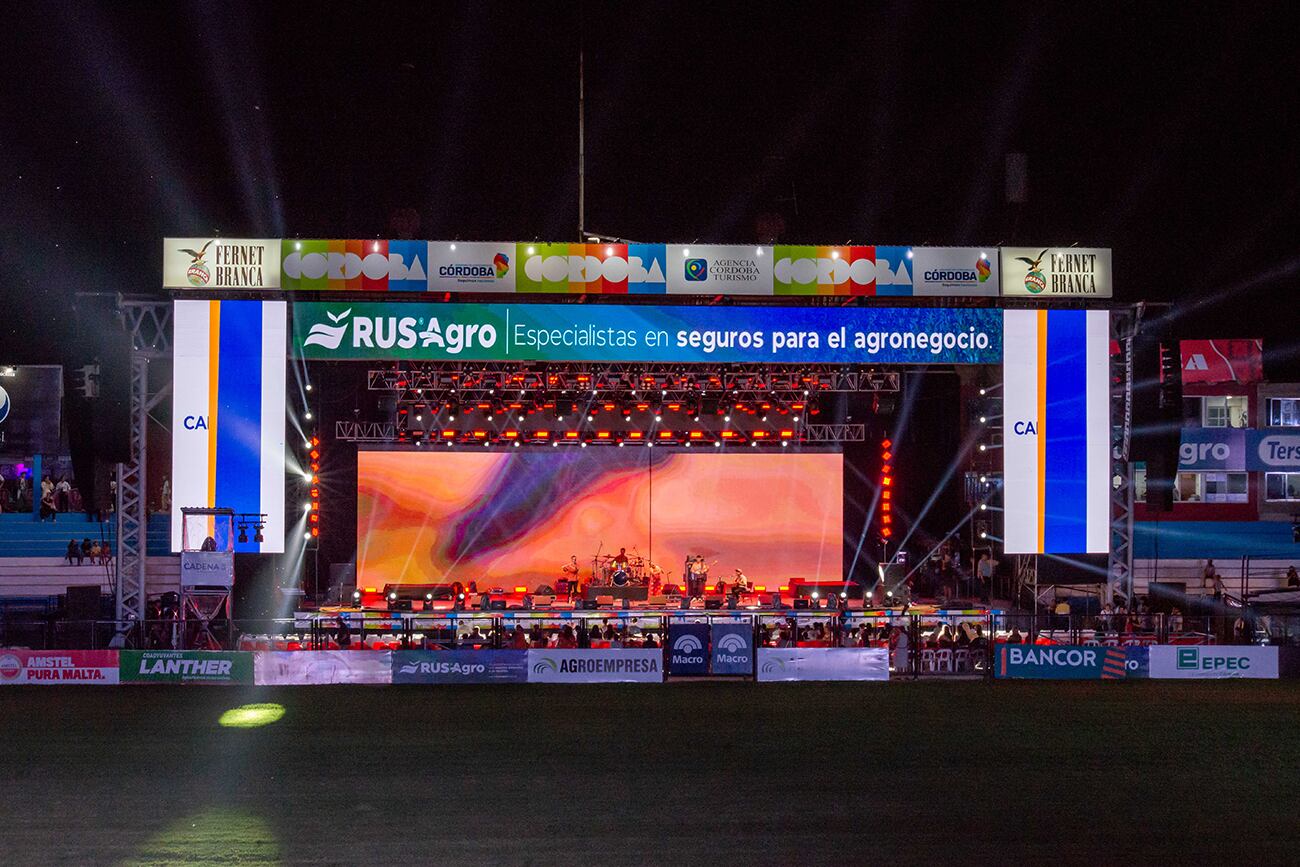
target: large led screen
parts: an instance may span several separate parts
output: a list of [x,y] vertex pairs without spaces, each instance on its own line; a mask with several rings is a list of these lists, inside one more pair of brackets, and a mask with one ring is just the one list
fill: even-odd
[[584,579],[590,577],[593,557],[623,549],[657,563],[672,582],[680,582],[685,558],[693,553],[707,557],[713,577],[730,575],[738,568],[756,583],[775,583],[793,578],[840,580],[842,573],[843,458],[837,453],[713,453],[636,449],[564,449],[528,451],[361,451],[358,456],[358,583],[365,587],[396,583],[478,582],[480,587],[554,584],[571,555],[577,555]]

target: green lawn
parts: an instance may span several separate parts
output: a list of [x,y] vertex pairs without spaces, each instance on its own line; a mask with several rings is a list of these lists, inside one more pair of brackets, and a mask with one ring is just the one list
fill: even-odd
[[[192,687],[78,688],[0,688],[0,857],[7,863],[104,863],[573,864],[606,867],[645,863],[762,864],[955,863],[1168,863],[1191,860],[1295,863],[1300,848],[1300,684],[1277,682],[766,684],[716,682],[657,686],[563,686],[239,688]],[[284,718],[264,728],[237,730],[217,726],[222,711],[247,702],[282,703]]]

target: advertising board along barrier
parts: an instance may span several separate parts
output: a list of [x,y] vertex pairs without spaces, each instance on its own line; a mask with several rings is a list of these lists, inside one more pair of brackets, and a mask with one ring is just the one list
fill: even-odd
[[669,628],[668,645],[668,673],[674,676],[688,675],[704,675],[708,673],[710,657],[709,652],[709,624],[703,623],[671,622]]
[[392,652],[392,683],[397,684],[458,684],[525,683],[528,679],[528,658],[526,650],[409,650]]
[[254,682],[252,654],[248,652],[228,651],[166,650],[122,650],[120,654],[120,681],[126,683],[173,683],[250,684]]
[[0,685],[39,684],[85,684],[110,685],[119,683],[119,669],[118,650],[58,650],[54,651],[0,650]]
[[388,684],[392,682],[392,651],[259,651],[254,653],[254,682],[259,685]]
[[1128,679],[1149,677],[1147,647],[1123,647],[1059,645],[1027,645],[999,643],[995,649],[995,677],[1011,679]]
[[630,682],[658,683],[663,681],[663,653],[661,649],[627,649],[580,650],[576,649],[555,650],[537,649],[527,651],[527,678],[529,683],[575,683]]
[[716,675],[751,675],[753,668],[753,627],[747,623],[727,623],[719,622],[711,625],[712,651],[710,662],[712,673]]
[[1170,679],[1242,678],[1275,679],[1279,677],[1279,655],[1277,646],[1156,645],[1149,648],[1150,660],[1150,674],[1151,678]]
[[763,682],[813,680],[849,680],[854,681],[889,680],[888,650],[884,648],[759,648],[757,681]]

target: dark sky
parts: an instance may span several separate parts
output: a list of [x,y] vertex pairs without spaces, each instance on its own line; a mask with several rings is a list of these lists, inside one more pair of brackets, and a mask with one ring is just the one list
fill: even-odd
[[[157,292],[164,235],[388,237],[395,210],[415,209],[421,238],[572,240],[576,229],[577,56],[580,33],[586,46],[588,101],[588,229],[644,241],[753,242],[760,214],[781,214],[785,241],[958,244],[1070,244],[1113,247],[1118,298],[1178,301],[1182,336],[1263,336],[1277,349],[1293,345],[1295,284],[1299,273],[1296,21],[1289,4],[635,3],[429,4],[229,3],[23,3],[8,7],[0,47],[0,289],[9,300],[0,334],[6,360],[34,360],[78,290]],[[1030,202],[1022,207],[1003,203],[1003,158],[1009,150],[1028,154]]]

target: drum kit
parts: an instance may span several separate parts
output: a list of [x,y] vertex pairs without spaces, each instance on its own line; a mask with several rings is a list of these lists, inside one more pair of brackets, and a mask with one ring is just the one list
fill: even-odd
[[634,553],[621,560],[614,554],[596,554],[592,558],[594,583],[621,587],[628,586],[647,586],[661,582],[669,575],[657,565],[648,559]]

